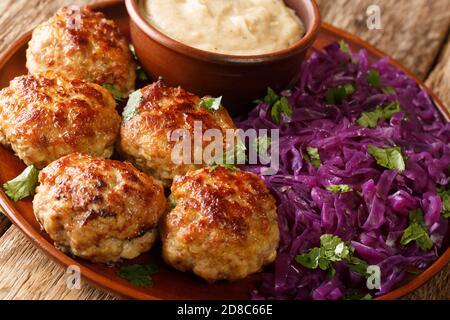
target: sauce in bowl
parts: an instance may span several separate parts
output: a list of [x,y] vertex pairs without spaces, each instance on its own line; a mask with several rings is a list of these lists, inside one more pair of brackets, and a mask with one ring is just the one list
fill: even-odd
[[303,37],[305,33],[305,27],[294,11],[286,6],[283,0],[141,0],[141,9],[147,21],[162,32],[176,40],[193,47],[207,51],[224,54],[248,56],[265,54],[288,48]]

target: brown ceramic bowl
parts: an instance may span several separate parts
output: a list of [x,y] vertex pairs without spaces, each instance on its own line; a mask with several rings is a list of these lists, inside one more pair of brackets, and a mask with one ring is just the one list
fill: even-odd
[[297,79],[299,67],[308,49],[317,37],[320,28],[321,22],[318,6],[314,0],[285,0],[288,6],[294,9],[305,25],[307,34],[290,48],[268,54],[252,56],[236,56],[209,52],[191,47],[173,39],[159,31],[144,19],[140,9],[140,0],[125,0],[126,5],[130,18],[130,27],[131,37],[138,56],[145,70],[154,78],[162,77],[169,85],[180,86],[199,95],[223,96],[225,106],[234,115],[243,114],[252,108],[251,101],[264,95],[268,86],[278,90],[285,88]]

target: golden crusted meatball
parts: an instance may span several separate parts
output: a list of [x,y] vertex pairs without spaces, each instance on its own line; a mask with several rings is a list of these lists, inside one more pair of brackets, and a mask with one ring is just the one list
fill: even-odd
[[40,184],[37,189],[33,204],[35,214],[42,227],[54,241],[57,247],[76,256],[95,262],[115,262],[122,258],[131,259],[150,249],[156,239],[158,222],[166,208],[166,201],[162,184],[134,168],[131,164],[79,154],[72,154],[57,160],[41,171],[39,178]]
[[97,85],[78,80],[68,80],[62,77],[54,78],[49,74],[44,75],[30,75],[18,77],[10,82],[10,86],[0,91],[0,138],[0,142],[7,147],[11,147],[20,158],[28,165],[33,164],[37,167],[41,168],[63,156],[75,152],[87,153],[104,157],[110,157],[120,128],[121,119],[116,110],[116,104],[111,94],[105,89]]
[[134,90],[136,76],[134,60],[127,41],[116,26],[114,22],[106,19],[102,13],[89,11],[89,9],[72,6],[61,8],[52,18],[41,24],[35,29],[27,51],[27,68],[31,74],[40,73],[50,71],[62,74],[73,79],[80,79],[102,85],[108,83],[113,85],[125,95]]
[[[190,134],[193,147],[195,122],[201,122],[203,133],[208,129],[218,129],[226,138],[225,129],[235,129],[233,122],[227,111],[222,106],[216,111],[209,111],[199,105],[201,99],[197,96],[186,91],[181,88],[168,87],[161,80],[140,90],[141,97],[130,119],[125,118],[122,123],[118,145],[118,151],[131,162],[144,171],[163,181],[164,185],[169,187],[173,178],[177,175],[182,175],[191,170],[195,170],[204,166],[204,162],[199,164],[194,163],[193,154],[191,156],[192,164],[181,161],[182,155],[180,155],[179,163],[174,162],[172,158],[172,151],[179,141],[171,141],[170,136],[175,130],[182,129],[187,130]],[[203,141],[202,146],[203,148],[211,142]],[[227,146],[224,140],[224,149]],[[195,148],[191,147],[193,153]]]
[[263,266],[274,261],[279,240],[279,233],[275,200],[261,179],[253,173],[238,170],[234,171],[220,166],[215,169],[205,168],[175,178],[172,187],[171,202],[174,207],[163,219],[160,226],[163,244],[163,256],[166,262],[181,271],[191,271],[210,282],[223,279],[230,280],[242,279],[248,275],[260,271]]

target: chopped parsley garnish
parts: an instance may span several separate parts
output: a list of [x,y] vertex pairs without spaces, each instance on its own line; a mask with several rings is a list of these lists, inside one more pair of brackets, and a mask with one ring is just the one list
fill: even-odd
[[394,87],[390,86],[383,88],[382,92],[383,91],[386,94],[396,94],[396,91]]
[[124,121],[127,121],[134,117],[137,113],[137,108],[139,105],[143,96],[140,90],[138,90],[129,95],[129,99],[126,106],[123,111],[122,116]]
[[121,91],[115,86],[114,85],[109,83],[105,83],[102,87],[108,90],[113,96],[116,101],[123,101],[125,97]]
[[374,69],[371,69],[368,74],[367,76],[367,80],[370,86],[377,88],[379,88],[381,84],[381,79],[380,75],[378,71]]
[[433,242],[428,234],[423,215],[423,211],[420,209],[412,210],[409,217],[409,225],[404,231],[400,243],[405,246],[414,240],[422,251],[429,251],[433,246]]
[[272,106],[271,112],[271,116],[274,123],[279,124],[281,123],[281,118],[282,114],[284,114],[288,116],[292,116],[293,112],[292,106],[290,104],[287,98],[283,96]]
[[344,41],[346,40],[341,39],[339,42],[339,44],[341,51],[345,53],[349,52],[348,44]]
[[136,77],[138,80],[139,81],[144,82],[149,80],[147,79],[149,79],[147,75],[143,69],[142,66],[138,65],[136,68]]
[[450,188],[446,189],[442,188],[437,188],[437,191],[441,199],[442,203],[442,216],[445,218],[450,218]]
[[350,290],[345,294],[344,299],[345,300],[372,300],[373,296],[369,293],[365,294],[366,293],[361,293],[355,290]]
[[233,150],[230,148],[224,152],[224,153],[217,157],[216,158],[214,162],[215,164],[224,165],[230,165],[234,166],[238,164],[245,164],[247,160],[247,152],[246,154],[247,149],[246,146],[239,136],[235,145]]
[[378,164],[383,167],[393,170],[395,169],[401,172],[405,171],[405,161],[399,147],[387,148],[379,148],[373,145],[368,145],[368,153],[371,154]]
[[329,104],[339,105],[340,104],[349,96],[353,94],[356,90],[356,89],[355,85],[351,84],[344,84],[346,85],[339,86],[335,88],[331,88],[327,90],[326,97],[326,102]]
[[170,196],[169,199],[169,207],[172,209],[176,207],[176,199],[175,201],[174,197]]
[[385,107],[377,106],[375,110],[370,112],[363,112],[359,119],[358,117],[357,123],[361,126],[367,128],[376,128],[377,124],[380,119],[388,120],[395,114],[401,111],[400,105],[397,100],[389,104]]
[[231,164],[216,164],[209,166],[209,172],[211,173],[215,171],[219,166],[232,171],[236,171],[240,170],[235,166],[237,165]]
[[336,185],[331,185],[327,187],[327,190],[331,192],[338,193],[345,193],[352,192],[353,190],[353,188],[351,186],[343,184],[340,184]]
[[16,202],[30,196],[34,195],[36,188],[38,184],[38,180],[39,170],[32,165],[26,168],[21,174],[14,179],[7,182],[3,185],[6,195]]
[[153,264],[145,265],[134,264],[134,265],[121,266],[118,271],[118,276],[126,280],[136,286],[141,287],[149,287],[153,285],[152,275],[158,271],[157,266]]
[[293,110],[288,100],[285,96],[280,97],[271,87],[267,88],[267,93],[263,100],[255,100],[254,103],[266,103],[273,108],[271,108],[271,113],[272,121],[276,124],[281,124],[281,118],[282,114],[289,116],[293,115]]
[[259,154],[267,153],[268,150],[271,145],[272,141],[272,139],[267,135],[263,135],[258,137],[257,138],[254,142],[254,147],[255,149],[258,153]]
[[367,274],[367,270],[368,264],[364,261],[353,256],[354,248],[348,243],[342,240],[340,237],[328,234],[325,234],[320,237],[320,247],[316,247],[303,254],[295,256],[296,261],[305,267],[311,269],[315,269],[319,268],[325,271],[330,275],[336,274],[333,265],[334,262],[342,261],[346,261],[351,270],[360,274],[365,275]]
[[200,101],[199,106],[209,111],[209,112],[213,113],[219,109],[221,105],[222,97],[223,96],[216,98],[205,98]]
[[321,164],[321,159],[320,157],[318,148],[316,148],[308,146],[306,149],[307,154],[304,155],[305,160],[311,163],[315,168],[319,168]]
[[266,103],[270,105],[271,106],[273,106],[280,98],[272,88],[268,87],[266,96],[261,101],[260,99],[253,101],[258,104],[261,103]]
[[[235,146],[235,160],[234,164],[243,164],[245,163],[247,159],[247,155],[246,153],[247,149],[246,146],[242,140],[238,137],[237,142]],[[227,161],[226,163],[231,163]]]

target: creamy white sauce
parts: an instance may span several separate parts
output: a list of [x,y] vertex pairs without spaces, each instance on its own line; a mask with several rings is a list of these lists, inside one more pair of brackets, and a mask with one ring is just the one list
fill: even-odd
[[286,6],[283,0],[141,0],[142,9],[147,20],[154,26],[167,35],[183,43],[196,48],[212,52],[235,55],[256,55],[269,53],[288,48],[300,39],[305,33],[304,25],[296,15],[294,11]]

